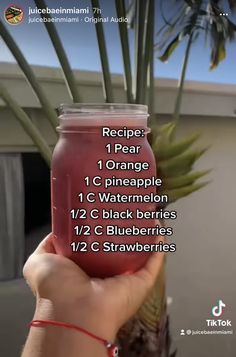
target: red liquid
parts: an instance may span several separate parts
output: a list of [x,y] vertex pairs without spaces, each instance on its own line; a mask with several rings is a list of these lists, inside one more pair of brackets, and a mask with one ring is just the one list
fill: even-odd
[[[155,211],[155,203],[101,203],[97,198],[95,203],[79,202],[78,193],[86,194],[93,191],[98,198],[98,192],[147,195],[151,193],[156,194],[156,187],[152,186],[146,189],[134,187],[111,187],[105,190],[104,185],[97,187],[91,185],[87,188],[84,178],[98,176],[104,179],[114,176],[118,178],[147,178],[156,175],[156,168],[154,156],[146,138],[120,138],[102,137],[101,127],[78,127],[64,128],[66,132],[62,132],[53,154],[52,173],[52,213],[54,240],[57,253],[70,258],[92,277],[106,277],[129,272],[134,272],[143,266],[151,253],[147,252],[106,252],[102,251],[96,252],[72,252],[71,242],[86,241],[89,247],[93,241],[98,241],[101,249],[103,242],[126,243],[155,243],[156,236],[112,236],[104,234],[97,236],[93,233],[89,236],[76,236],[74,226],[91,226],[90,232],[94,232],[95,226],[100,225],[104,227],[104,232],[107,225],[117,225],[121,227],[155,227],[155,220],[149,219],[135,219],[135,212],[138,207],[143,211]],[[150,166],[149,170],[138,172],[123,170],[109,170],[105,168],[100,171],[97,164],[98,160],[112,160],[122,162],[148,162]],[[88,214],[94,209],[99,210],[100,216],[103,209],[122,212],[129,208],[133,213],[134,219],[91,219]],[[105,146],[109,143],[120,143],[126,145],[141,145],[140,153],[136,154],[108,154]],[[70,212],[73,209],[87,209],[87,218],[72,219]],[[72,132],[76,130],[81,132]]]

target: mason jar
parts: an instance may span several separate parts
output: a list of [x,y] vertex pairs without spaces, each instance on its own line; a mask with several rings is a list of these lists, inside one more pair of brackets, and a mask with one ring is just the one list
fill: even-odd
[[156,194],[156,186],[145,184],[156,178],[156,168],[155,159],[151,148],[147,140],[147,135],[150,130],[147,125],[148,113],[145,105],[116,104],[74,104],[60,106],[60,124],[58,129],[60,136],[53,154],[51,177],[52,207],[52,229],[56,252],[71,259],[83,269],[90,276],[102,278],[136,271],[143,266],[151,253],[142,249],[138,250],[139,244],[144,245],[156,242],[156,235],[145,234],[145,227],[155,227],[155,218],[145,219],[142,212],[154,212],[156,204],[147,198]]

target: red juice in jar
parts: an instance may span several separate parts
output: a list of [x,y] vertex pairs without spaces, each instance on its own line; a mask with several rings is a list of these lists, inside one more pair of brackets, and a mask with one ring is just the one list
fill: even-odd
[[[156,185],[143,185],[146,179],[154,180],[156,175],[156,167],[154,155],[147,139],[148,130],[147,125],[147,107],[142,105],[112,104],[97,105],[93,104],[83,105],[76,104],[69,106],[62,106],[61,110],[59,131],[60,137],[53,154],[51,178],[52,204],[52,228],[56,252],[70,258],[82,268],[90,276],[102,278],[135,271],[143,266],[151,253],[146,251],[133,250],[134,245],[138,243],[145,244],[156,243],[156,234],[145,234],[145,227],[156,227],[156,220],[140,218],[140,211],[155,211],[156,204],[150,197],[156,194]],[[141,230],[143,234],[137,234]]]

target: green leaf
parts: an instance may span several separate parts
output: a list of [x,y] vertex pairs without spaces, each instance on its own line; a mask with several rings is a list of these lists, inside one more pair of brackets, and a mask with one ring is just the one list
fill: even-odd
[[164,178],[163,181],[163,190],[167,190],[166,189],[170,190],[178,188],[187,186],[192,184],[197,180],[202,177],[210,173],[212,171],[210,170],[203,170],[205,171],[194,172],[188,175],[183,175],[171,178]]
[[167,61],[174,51],[180,42],[179,37],[179,33],[171,42],[167,47],[163,54],[159,57],[159,61],[160,60],[163,62]]
[[224,60],[226,56],[226,49],[223,41],[219,44],[218,44],[217,48],[213,50],[212,54],[212,58],[210,66],[210,70],[212,70],[216,68],[220,62]]
[[226,34],[226,29],[227,25],[225,25],[224,20],[222,20],[220,16],[215,15],[214,20],[211,27],[211,32],[212,44],[211,57],[210,70],[212,70],[216,68],[221,61],[225,59],[226,55],[226,50],[225,46],[226,42],[227,39],[231,38],[232,35]]
[[156,45],[156,48],[161,51],[166,45],[166,41],[167,43],[176,30],[175,24],[169,26],[165,26],[165,29],[161,36],[161,42]]
[[155,156],[156,156],[158,161],[169,159],[181,154],[187,150],[191,145],[199,139],[200,135],[199,133],[197,134],[195,134],[179,142],[172,144],[171,144],[166,147],[160,146],[157,149],[154,146],[154,150]]
[[171,122],[166,124],[165,124],[161,126],[160,131],[160,133],[166,135],[169,140],[173,132],[176,128],[177,123],[175,122]]
[[166,190],[162,192],[160,193],[168,195],[169,203],[172,203],[176,201],[181,198],[185,197],[194,192],[204,187],[210,183],[210,181],[206,181],[208,182],[199,183],[192,185],[191,185],[184,187],[171,190]]
[[206,148],[200,149],[198,150],[183,154],[168,160],[162,161],[158,164],[158,169],[161,175],[161,177],[174,177],[179,175],[183,175],[190,171],[194,163],[207,151],[208,147]]
[[165,137],[165,139],[169,142],[174,131],[175,131],[177,123],[172,121],[168,123],[161,126],[159,130],[160,136]]
[[153,138],[153,144],[152,146],[154,153],[158,153],[160,148],[161,149],[168,147],[170,144],[171,137],[176,128],[176,124],[175,122],[171,122],[167,124],[166,124],[161,127],[157,133],[157,134],[156,138]]

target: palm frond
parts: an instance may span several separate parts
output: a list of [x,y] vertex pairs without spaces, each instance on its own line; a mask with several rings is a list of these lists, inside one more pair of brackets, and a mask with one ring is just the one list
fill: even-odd
[[[125,87],[127,95],[127,99],[128,103],[132,103],[133,101],[132,84],[132,72],[130,55],[129,42],[127,26],[126,22],[121,21],[118,25],[119,27],[120,38],[122,49],[122,56],[124,67],[124,71]],[[116,6],[117,16],[120,18],[125,18],[126,16],[125,5],[125,1],[123,0],[116,0]]]
[[154,121],[154,106],[155,88],[155,84],[154,63],[154,37],[155,15],[155,0],[150,0],[150,5],[149,12],[150,10],[149,20],[149,24],[150,28],[148,32],[149,40],[149,48],[145,49],[147,50],[149,55],[148,72],[147,86],[148,88],[148,103],[151,122]]
[[56,112],[50,103],[43,89],[26,59],[18,45],[3,24],[0,19],[0,35],[13,55],[16,60],[18,64],[32,88],[42,106],[42,110],[43,110],[51,125],[54,131],[58,123]]
[[[94,17],[99,20],[95,23],[95,27],[97,36],[97,40],[99,49],[100,57],[102,67],[103,85],[105,101],[109,103],[110,103],[114,102],[113,91],[109,64],[107,51],[105,38],[103,29],[103,25],[100,21],[99,23],[100,16],[101,17],[99,13],[94,13]],[[92,7],[95,8],[100,8],[99,0],[91,0]]]
[[150,0],[146,0],[145,2],[141,1],[137,1],[137,16],[136,37],[136,72],[135,70],[136,78],[136,98],[135,96],[136,103],[144,104],[145,102],[146,80],[147,72],[147,64],[145,61],[145,43],[147,39],[148,16],[150,3]]
[[3,100],[8,106],[20,123],[25,131],[29,136],[32,140],[47,163],[49,167],[50,167],[52,156],[52,151],[40,132],[26,113],[20,106],[16,101],[10,94],[1,82],[0,83],[0,96]]
[[[67,55],[65,51],[61,40],[54,24],[52,21],[46,21],[48,22],[44,22],[45,26],[54,48],[61,66],[67,86],[67,87],[72,98],[74,102],[80,102],[81,98],[79,94],[75,77],[68,59]],[[34,0],[36,5],[39,9],[44,9],[47,7],[45,2],[43,1],[45,0]],[[46,13],[44,14],[41,13],[41,17],[44,18],[51,19],[51,15]]]
[[128,5],[126,11],[126,16],[128,20],[128,27],[132,29],[134,29],[137,15],[137,0],[129,0],[128,3]]

